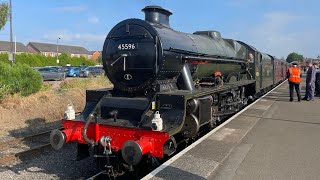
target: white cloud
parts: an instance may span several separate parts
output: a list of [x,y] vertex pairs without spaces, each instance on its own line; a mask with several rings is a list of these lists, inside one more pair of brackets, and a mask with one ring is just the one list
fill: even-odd
[[95,16],[88,18],[88,22],[94,24],[100,23],[99,22],[99,18]]
[[56,43],[57,38],[60,37],[59,43],[65,45],[69,45],[82,46],[89,50],[102,50],[102,48],[104,41],[106,37],[106,34],[102,34],[82,33],[71,33],[70,31],[64,30],[57,30],[44,34],[42,37],[40,41],[42,42],[51,43]]
[[[269,53],[278,57],[287,57],[288,54],[292,52],[297,52],[307,57],[315,57],[320,53],[318,43],[320,40],[320,35],[314,28],[313,23],[317,21],[317,17],[300,16],[286,12],[270,12],[265,14],[258,24],[247,24],[247,26],[242,28],[241,32],[239,34],[240,39],[251,44],[259,50],[263,52]],[[235,35],[236,37],[239,35]]]
[[87,6],[79,5],[77,6],[64,6],[55,8],[55,10],[59,12],[70,13],[78,13],[86,11],[88,8]]

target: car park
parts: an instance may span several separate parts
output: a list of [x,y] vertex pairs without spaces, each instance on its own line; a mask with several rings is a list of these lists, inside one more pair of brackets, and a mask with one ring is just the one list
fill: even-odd
[[59,66],[44,66],[47,68],[52,68],[58,70],[60,72],[61,72],[65,71],[65,67]]
[[80,75],[80,76],[87,77],[95,77],[99,75],[103,74],[103,68],[98,66],[90,66],[88,67],[83,70],[81,70]]
[[34,70],[38,70],[42,68],[40,67],[32,67]]
[[38,71],[42,76],[42,78],[44,81],[49,80],[64,80],[66,76],[65,72],[61,71],[60,71],[56,68],[44,67],[46,68],[42,68],[38,69]]
[[86,65],[83,65],[79,66],[81,71],[82,70],[83,70],[89,66]]
[[80,76],[80,71],[81,71],[80,67],[67,67],[65,73],[66,71],[66,75],[69,77],[75,77]]

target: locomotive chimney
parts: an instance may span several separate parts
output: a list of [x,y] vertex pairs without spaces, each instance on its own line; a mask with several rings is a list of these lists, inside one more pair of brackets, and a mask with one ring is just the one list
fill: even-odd
[[160,24],[167,27],[170,27],[169,20],[169,16],[173,14],[169,11],[159,6],[147,6],[142,10],[145,14],[145,20],[149,22],[154,23]]

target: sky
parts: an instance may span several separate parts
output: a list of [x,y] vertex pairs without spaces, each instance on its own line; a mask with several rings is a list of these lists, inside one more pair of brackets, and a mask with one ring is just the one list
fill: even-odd
[[[170,10],[173,14],[170,18],[170,22],[171,28],[181,32],[190,33],[201,30],[218,30],[224,38],[230,38],[240,40],[248,43],[255,47],[259,50],[276,56],[280,58],[286,58],[289,53],[294,52],[301,54],[305,57],[317,57],[320,53],[320,12],[319,14],[320,1],[316,0],[184,0],[90,0],[47,0],[43,1],[35,0],[12,0],[13,16],[13,33],[18,42],[26,44],[29,42],[35,42],[56,43],[58,37],[60,37],[59,44],[83,46],[89,50],[102,50],[103,43],[107,35],[111,28],[121,21],[130,18],[135,18],[144,19],[144,15],[140,10],[147,5],[158,5]],[[10,36],[9,22],[0,33],[0,40],[9,40]],[[7,0],[0,0],[2,2]]]

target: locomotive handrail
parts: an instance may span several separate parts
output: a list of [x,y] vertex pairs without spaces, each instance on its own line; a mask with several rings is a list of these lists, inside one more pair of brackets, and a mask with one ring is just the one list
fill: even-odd
[[184,50],[172,48],[170,46],[169,50],[166,50],[172,52],[181,53],[190,54],[198,56],[204,56],[205,54],[198,53]]
[[182,59],[185,60],[199,60],[210,61],[214,61],[224,63],[247,63],[243,60],[237,60],[231,59],[219,58],[209,57],[193,56],[183,56]]
[[123,69],[125,72],[126,68],[126,57],[128,57],[128,54],[123,54],[117,58],[112,64],[111,62],[111,66],[112,66],[117,62],[123,57],[124,59],[124,64],[123,62],[124,66]]
[[139,38],[145,38],[148,36],[146,34],[143,34],[139,35],[134,35],[120,36],[111,36],[106,38],[109,39],[118,39],[116,40],[121,39],[134,38],[132,37]]
[[246,60],[242,59],[227,58],[223,57],[217,57],[207,56],[209,55],[193,52],[188,51],[179,49],[170,48],[169,51],[173,52],[182,53],[192,54],[188,56],[182,56],[182,59],[185,60],[198,60],[213,61],[227,63],[246,63]]
[[123,57],[127,57],[129,55],[125,54],[123,54],[117,58],[112,64],[111,62],[111,66],[112,66],[119,60]]

